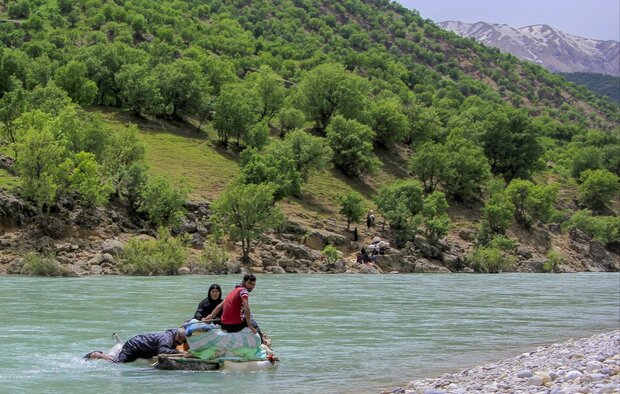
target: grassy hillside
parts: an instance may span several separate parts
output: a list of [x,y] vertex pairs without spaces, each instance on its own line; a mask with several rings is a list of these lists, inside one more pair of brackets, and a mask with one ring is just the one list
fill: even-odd
[[[284,175],[297,179],[279,203],[287,214],[312,222],[338,216],[340,198],[352,190],[361,194],[365,208],[376,208],[374,198],[403,179],[421,181],[420,201],[380,209],[398,215],[411,208],[417,220],[407,216],[400,227],[419,225],[426,230],[445,221],[418,223],[419,215],[442,215],[444,197],[453,224],[469,226],[474,219],[495,220],[493,212],[509,216],[491,230],[499,235],[516,222],[529,232],[534,222],[566,221],[578,210],[588,208],[605,220],[616,220],[617,204],[608,194],[616,190],[620,173],[620,106],[535,65],[448,32],[398,4],[385,0],[256,0],[252,1],[146,0],[5,0],[0,12],[0,72],[0,152],[17,156],[18,179],[0,171],[0,187],[16,190],[37,204],[42,213],[60,197],[69,196],[90,207],[114,199],[135,207],[146,188],[133,164],[147,163],[150,175],[162,175],[175,187],[189,186],[191,199],[215,199],[241,172],[245,183],[282,183]],[[288,136],[295,130],[333,154],[324,161],[305,180]],[[137,138],[145,145],[144,157],[130,142],[133,125],[137,125]],[[517,187],[529,188],[529,200],[518,201]],[[163,190],[151,189],[152,199],[166,194]],[[88,172],[90,183],[79,177]],[[91,180],[98,173],[100,184]]]

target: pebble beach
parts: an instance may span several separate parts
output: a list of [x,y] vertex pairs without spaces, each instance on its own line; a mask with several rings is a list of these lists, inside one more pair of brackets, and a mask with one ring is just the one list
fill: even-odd
[[392,390],[382,391],[381,394],[459,394],[482,393],[565,394],[584,393],[601,394],[620,393],[620,330],[595,335],[589,338],[571,339],[565,342],[537,348],[536,350],[494,363],[487,364],[452,374],[445,374],[439,377],[412,381],[404,387],[399,387]]

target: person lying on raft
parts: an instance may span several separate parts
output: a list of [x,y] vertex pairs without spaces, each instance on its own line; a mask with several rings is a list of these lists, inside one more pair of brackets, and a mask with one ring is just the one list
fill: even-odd
[[[222,303],[222,294],[221,287],[217,284],[212,284],[209,288],[208,292],[208,296],[200,302],[194,315],[194,319],[200,320],[212,313],[217,306]],[[221,318],[221,312],[215,316],[214,314],[215,318]]]
[[119,354],[115,357],[100,351],[93,351],[84,356],[85,359],[102,359],[116,363],[125,363],[134,361],[139,358],[151,358],[161,354],[185,354],[175,348],[186,343],[186,332],[184,328],[178,329],[170,329],[163,332],[142,334],[133,337],[125,342]]

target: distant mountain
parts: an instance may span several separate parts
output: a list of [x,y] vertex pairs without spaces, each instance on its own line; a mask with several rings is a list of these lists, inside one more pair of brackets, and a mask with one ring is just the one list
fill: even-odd
[[447,21],[438,23],[442,27],[464,37],[471,37],[486,45],[498,48],[503,52],[510,53],[522,59],[537,63],[553,72],[579,72],[608,74],[620,77],[620,42],[611,40],[606,41],[584,38],[565,33],[547,25],[536,25],[514,28],[504,24],[494,24],[482,22],[470,23],[455,21]]

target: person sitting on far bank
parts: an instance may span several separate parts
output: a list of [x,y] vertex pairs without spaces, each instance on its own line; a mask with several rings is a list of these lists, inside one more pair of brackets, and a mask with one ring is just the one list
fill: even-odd
[[184,328],[170,329],[163,332],[151,333],[136,335],[123,344],[121,351],[117,356],[113,356],[100,351],[94,351],[85,355],[83,359],[103,359],[115,363],[123,363],[132,362],[140,358],[148,359],[156,356],[160,354],[185,354],[185,352],[180,351],[175,347],[186,344],[186,332]]
[[236,285],[234,289],[226,296],[225,300],[216,307],[204,320],[208,321],[219,314],[223,310],[221,317],[221,324],[222,329],[230,333],[238,332],[247,326],[256,335],[258,332],[253,323],[251,317],[251,313],[249,303],[249,293],[256,287],[256,276],[252,274],[246,274],[241,284]]
[[[209,288],[207,297],[200,302],[194,315],[194,319],[201,320],[213,312],[213,311],[222,301],[222,294],[221,287],[217,284],[212,284]],[[221,318],[221,311],[220,314],[213,316],[216,318]]]

